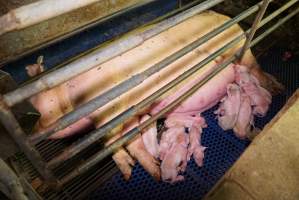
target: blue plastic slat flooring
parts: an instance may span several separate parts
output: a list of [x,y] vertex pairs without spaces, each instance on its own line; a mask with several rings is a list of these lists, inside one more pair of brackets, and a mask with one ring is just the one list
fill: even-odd
[[[192,159],[189,163],[185,175],[185,180],[173,185],[168,183],[158,182],[154,181],[152,177],[138,164],[134,167],[132,177],[128,182],[124,181],[120,172],[115,175],[103,185],[89,195],[89,199],[97,199],[118,200],[122,199],[139,200],[141,199],[146,200],[181,200],[186,199],[190,200],[201,199],[215,184],[233,164],[239,158],[242,153],[250,143],[248,140],[241,140],[234,136],[233,131],[223,131],[218,125],[213,112],[217,107],[217,106],[203,113],[209,127],[203,130],[202,143],[204,146],[208,147],[205,152],[204,165],[200,169]],[[270,53],[259,59],[259,62],[265,71],[275,75],[286,87],[286,91],[282,94],[273,98],[273,101],[266,116],[262,118],[256,118],[255,123],[256,127],[262,128],[265,124],[269,122],[285,103],[287,99],[299,86],[299,61],[294,59],[286,62],[281,59],[284,51],[280,50],[272,49]]]

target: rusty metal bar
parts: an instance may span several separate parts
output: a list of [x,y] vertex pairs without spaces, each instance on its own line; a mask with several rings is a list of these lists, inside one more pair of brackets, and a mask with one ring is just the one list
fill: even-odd
[[239,58],[241,60],[246,51],[249,47],[252,39],[253,39],[254,35],[258,28],[258,26],[263,17],[268,6],[270,2],[270,0],[264,0],[256,17],[251,27],[251,31],[250,32],[247,36],[247,38],[243,47],[240,53]]
[[112,100],[133,88],[140,84],[150,76],[158,72],[166,67],[171,63],[198,47],[212,38],[219,34],[233,25],[244,19],[257,11],[259,7],[259,3],[258,5],[253,6],[232,19],[226,22],[222,25],[216,28],[212,31],[206,34],[202,37],[181,49],[166,58],[158,63],[152,66],[146,70],[119,84],[106,92],[86,103],[80,106],[73,111],[65,115],[56,121],[56,123],[51,126],[51,128],[43,132],[38,133],[30,137],[30,141],[35,144],[48,137],[58,131],[62,130],[75,122],[91,113],[98,108],[103,106]]
[[[195,66],[188,71],[178,77],[173,81],[160,89],[155,93],[138,104],[132,107],[126,111],[102,126],[98,129],[92,132],[84,138],[67,148],[59,155],[51,160],[48,164],[49,168],[54,168],[60,163],[65,161],[76,155],[83,150],[96,141],[100,139],[105,136],[105,134],[112,130],[114,127],[120,123],[122,123],[130,117],[137,113],[138,111],[143,109],[152,103],[156,99],[161,95],[166,92],[173,87],[178,84],[183,80],[200,69],[201,65]],[[299,0],[292,0],[276,11],[261,21],[258,27],[259,28],[264,25],[277,16],[282,12],[298,1]],[[217,56],[213,56],[205,62],[203,60],[203,64],[207,63],[221,54],[219,51],[214,53]],[[233,22],[229,21],[224,24],[213,31],[212,32],[219,30],[223,28],[228,24]],[[255,11],[255,7],[253,7],[247,10]],[[202,38],[209,37],[209,33]],[[236,21],[240,15],[235,17]],[[196,40],[198,41],[203,40],[202,39]],[[247,35],[249,32],[247,30]]]
[[191,8],[181,13],[167,19],[140,33],[135,34],[116,41],[112,44],[102,49],[97,50],[92,53],[66,65],[66,66],[62,68],[52,72],[31,83],[6,94],[2,96],[8,106],[12,106],[30,97],[35,94],[44,90],[52,88],[78,75],[87,71],[100,64],[109,60],[114,57],[131,49],[141,44],[146,40],[172,27],[193,16],[218,4],[225,0],[207,0],[202,3]]
[[[142,123],[138,126],[130,131],[110,145],[93,156],[89,159],[83,164],[78,167],[65,177],[61,179],[60,184],[64,184],[68,182],[77,176],[85,172],[101,160],[112,153],[120,147],[126,144],[130,140],[134,138],[141,130],[145,128],[151,124],[166,113],[168,112],[178,104],[187,98],[195,92],[203,85],[216,75],[228,65],[232,62],[238,59],[239,52],[235,54],[217,67],[217,69],[209,75],[202,81],[194,86],[185,93],[162,110],[158,114],[153,116],[149,119]],[[252,47],[254,45],[264,37],[281,25],[294,16],[299,12],[299,8],[298,8],[287,16],[280,20],[273,26],[274,28],[267,32],[267,34],[262,35],[253,41],[248,48]],[[249,29],[246,33],[247,33],[251,30]]]
[[50,184],[56,184],[56,180],[51,171],[47,168],[46,164],[42,159],[40,155],[35,149],[36,148],[32,147],[26,139],[26,135],[20,126],[18,122],[9,108],[2,99],[1,94],[0,96],[0,121],[4,127],[28,158],[34,166],[46,181]]

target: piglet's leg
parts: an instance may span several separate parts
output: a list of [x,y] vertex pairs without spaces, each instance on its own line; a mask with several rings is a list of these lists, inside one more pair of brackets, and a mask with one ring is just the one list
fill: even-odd
[[127,153],[125,149],[122,148],[118,150],[112,157],[115,162],[122,173],[124,177],[125,180],[129,180],[131,176],[132,172],[132,166],[134,166],[135,162],[131,156]]
[[137,159],[147,172],[149,172],[156,180],[160,180],[160,173],[159,162],[146,150],[140,134],[139,133],[127,147],[128,150],[133,157]]
[[239,115],[235,126],[233,129],[236,136],[242,139],[243,139],[247,136],[250,131],[251,126],[253,119],[252,110],[251,106],[250,97],[245,94],[243,94],[241,100],[241,105]]
[[[156,180],[160,180],[160,173],[159,162],[147,151],[143,142],[141,134],[138,134],[126,147],[131,155],[136,159],[139,161],[139,162],[147,172],[153,176]],[[139,121],[137,117],[136,119],[132,120],[130,124],[128,124],[126,128],[125,126],[124,134],[135,127],[139,124]]]
[[[134,166],[135,162],[133,159],[127,152],[124,148],[121,148],[115,152],[112,157],[112,158],[122,173],[124,177],[125,180],[129,180],[130,176],[131,178],[132,170],[132,166]],[[105,144],[105,146],[107,146],[114,142],[116,140],[121,137],[121,133],[119,133],[108,140]]]
[[203,165],[204,154],[204,150],[207,148],[201,145],[201,138],[202,130],[201,128],[197,128],[193,126],[189,130],[190,145],[188,149],[188,156],[189,160],[192,155],[197,165],[200,167]]
[[[154,122],[154,123],[144,130],[142,134],[142,138],[145,146],[147,150],[150,154],[156,158],[158,158],[159,154],[159,146],[157,137],[157,133],[156,122]],[[145,115],[141,118],[141,122],[143,122],[150,118],[150,116],[149,115]]]

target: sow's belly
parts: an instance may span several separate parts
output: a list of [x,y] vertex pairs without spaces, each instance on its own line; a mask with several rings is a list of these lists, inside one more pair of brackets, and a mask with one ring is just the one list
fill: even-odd
[[[72,79],[52,89],[34,96],[31,100],[34,105],[41,113],[41,117],[37,127],[37,131],[47,128],[58,119],[78,106],[109,90],[113,87],[136,74],[145,70],[179,50],[222,24],[230,18],[212,11],[208,11],[190,18],[174,27],[171,28],[146,41],[141,45],[96,67],[91,70]],[[125,93],[92,113],[86,121],[91,121],[98,127],[107,122],[122,112],[146,98],[154,93],[163,86],[170,82],[215,51],[239,35],[242,31],[238,25],[234,25],[208,42],[202,45],[174,62],[159,72],[150,77],[133,89]],[[218,63],[234,54],[240,48],[244,41],[241,42],[204,67],[196,73],[171,90],[160,97],[155,104],[156,106],[153,112],[157,112],[163,108],[166,104],[192,85],[197,80],[201,79],[205,73]],[[226,85],[223,81],[228,82],[233,82],[233,71],[230,67],[218,75],[214,81],[213,85],[217,84],[219,86],[215,94],[210,90],[210,86],[204,86],[201,92],[196,93],[196,95],[202,95],[203,104],[212,103],[207,101],[214,95],[218,95],[216,103],[225,92],[222,87]],[[249,50],[244,59],[244,64],[250,65],[256,63]],[[184,103],[178,108],[178,112],[185,112],[184,107]],[[188,98],[186,105],[194,104],[192,98]],[[58,137],[65,137],[63,131],[55,136]],[[77,129],[81,126],[79,122],[73,129]],[[173,91],[181,91],[176,93]],[[69,130],[70,133],[74,130]],[[82,124],[86,123],[81,121]]]

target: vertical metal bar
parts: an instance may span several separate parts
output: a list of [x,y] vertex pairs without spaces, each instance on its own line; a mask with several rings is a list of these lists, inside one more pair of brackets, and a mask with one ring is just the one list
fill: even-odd
[[182,0],[179,0],[178,3],[180,9],[182,6]]
[[248,35],[244,45],[242,48],[240,53],[238,57],[239,57],[239,60],[241,60],[246,51],[249,47],[252,39],[253,39],[255,33],[258,28],[258,26],[263,17],[268,6],[271,0],[264,0],[261,6],[260,5],[260,10],[257,15],[252,25],[250,33]]
[[47,167],[45,162],[43,161],[41,156],[40,155],[35,149],[36,148],[32,147],[26,139],[26,135],[19,124],[14,115],[9,108],[5,103],[3,100],[1,94],[0,97],[0,121],[4,127],[28,158],[41,175],[50,185],[54,185],[57,183],[55,177]]

